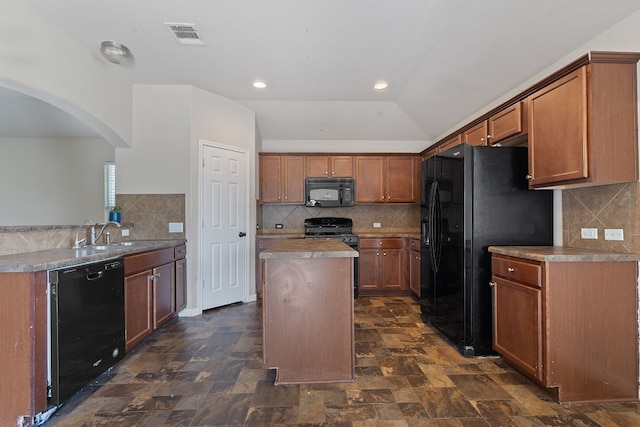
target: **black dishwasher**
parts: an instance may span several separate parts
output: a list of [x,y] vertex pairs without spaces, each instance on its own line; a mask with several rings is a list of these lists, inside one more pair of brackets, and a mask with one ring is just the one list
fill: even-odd
[[97,263],[81,265],[48,272],[49,292],[49,382],[50,388],[49,405],[57,406],[64,402],[124,357],[125,351],[124,276],[124,260],[120,258]]

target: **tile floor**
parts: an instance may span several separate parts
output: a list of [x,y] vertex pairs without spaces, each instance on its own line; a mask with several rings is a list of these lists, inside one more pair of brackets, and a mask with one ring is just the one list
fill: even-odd
[[209,311],[200,317],[177,319],[132,352],[112,370],[74,397],[54,414],[44,426],[328,426],[343,427],[450,426],[465,427],[488,426],[640,426],[640,403],[624,403],[561,405],[554,403],[532,383],[503,363],[500,358],[464,358],[421,321],[417,303],[410,297],[361,297],[355,302],[356,381],[352,383],[332,384],[273,386],[274,371],[262,368],[261,302],[235,305]]

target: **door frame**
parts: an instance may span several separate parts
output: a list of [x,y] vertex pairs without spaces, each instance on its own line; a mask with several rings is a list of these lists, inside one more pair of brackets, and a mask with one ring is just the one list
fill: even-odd
[[251,200],[250,181],[251,177],[250,154],[249,150],[202,139],[198,140],[198,199],[197,226],[198,246],[197,250],[198,254],[197,283],[197,302],[198,310],[201,314],[203,310],[203,264],[202,259],[203,247],[203,229],[202,225],[204,220],[203,209],[203,203],[204,199],[203,190],[203,167],[204,157],[203,152],[205,146],[213,148],[241,153],[245,156],[245,195],[244,199],[246,235],[247,242],[244,249],[247,266],[247,272],[243,292],[243,298],[242,302],[250,302],[250,281],[253,276],[252,271],[253,260],[251,257],[251,247],[250,242],[255,239],[255,233],[251,221]]

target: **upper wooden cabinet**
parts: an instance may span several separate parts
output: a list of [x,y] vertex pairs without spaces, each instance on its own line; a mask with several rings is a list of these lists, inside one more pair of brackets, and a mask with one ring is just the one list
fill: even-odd
[[462,136],[463,135],[459,134],[455,136],[446,141],[442,144],[438,146],[437,153],[440,153],[458,145],[462,143]]
[[353,177],[353,156],[336,156],[314,155],[312,156],[306,156],[306,177]]
[[[598,58],[542,88],[529,97],[529,165],[530,187],[562,187],[568,185],[588,185],[638,181],[637,122],[637,94],[636,63],[640,55],[628,55],[620,54],[615,56],[604,55],[600,63]],[[625,58],[632,60],[616,62]]]
[[300,204],[304,203],[304,184],[305,172],[304,156],[295,156],[265,155],[260,157],[260,199],[262,203],[279,203]]
[[468,129],[464,132],[463,140],[468,144],[474,146],[483,145],[487,145],[487,136],[488,134],[487,130],[488,128],[487,121],[485,120],[472,127]]
[[488,120],[488,132],[487,139],[489,145],[494,145],[508,138],[523,134],[527,132],[527,121],[524,113],[527,103],[522,101],[515,103],[496,114],[492,115]]
[[414,203],[418,200],[419,192],[419,179],[418,156],[355,156],[356,202],[361,203]]

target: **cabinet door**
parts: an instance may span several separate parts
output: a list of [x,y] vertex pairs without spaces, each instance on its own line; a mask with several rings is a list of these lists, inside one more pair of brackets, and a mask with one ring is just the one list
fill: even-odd
[[409,253],[409,285],[412,293],[418,297],[420,296],[420,252],[412,250]]
[[384,172],[385,160],[384,156],[355,156],[356,203],[381,203],[385,201],[385,174]]
[[440,153],[458,145],[462,143],[462,135],[458,134],[440,145],[437,150],[437,153]]
[[180,311],[185,308],[187,304],[186,273],[186,258],[182,258],[175,261],[175,273],[176,279],[175,283],[176,289],[176,311]]
[[397,157],[393,157],[387,157],[386,162],[386,202],[397,203],[416,203],[419,193],[418,164],[416,156],[401,156]]
[[283,183],[283,203],[304,203],[304,158],[301,156],[286,156],[284,159],[284,173],[282,181]]
[[493,312],[494,320],[493,343],[494,349],[523,371],[542,382],[542,341],[543,337],[542,318],[542,290],[493,276]]
[[490,145],[495,144],[509,137],[522,133],[522,102],[518,102],[490,117],[488,121],[488,140]]
[[332,177],[354,177],[353,164],[353,156],[332,156],[330,159],[330,169]]
[[152,333],[153,329],[152,307],[153,303],[152,294],[152,283],[150,279],[152,272],[150,269],[130,276],[125,277],[125,327],[126,351],[128,351],[143,340]]
[[534,186],[584,178],[588,177],[587,116],[587,83],[586,68],[582,67],[532,95],[529,99],[529,137],[528,135],[530,185]]
[[329,156],[306,156],[306,177],[326,177],[330,176],[329,163]]
[[280,203],[282,199],[281,187],[282,189],[282,173],[281,156],[274,155],[276,156],[260,156],[260,199],[262,203]]
[[175,270],[174,263],[169,263],[153,269],[153,292],[154,296],[153,323],[154,330],[172,318],[175,311]]
[[487,134],[488,136],[487,127],[487,121],[485,120],[464,132],[464,140],[467,144],[475,146],[482,145],[487,145]]
[[381,264],[380,260],[381,258],[381,249],[363,249],[361,248],[359,252],[359,290],[377,290],[381,289],[381,278],[380,274]]
[[382,254],[382,290],[400,290],[406,288],[403,278],[403,274],[402,249],[383,249]]

